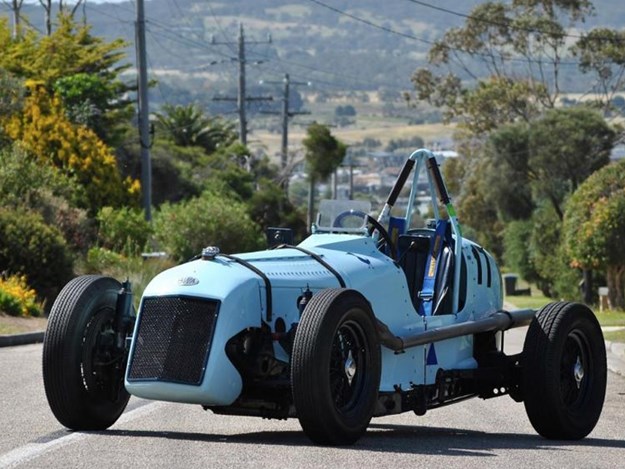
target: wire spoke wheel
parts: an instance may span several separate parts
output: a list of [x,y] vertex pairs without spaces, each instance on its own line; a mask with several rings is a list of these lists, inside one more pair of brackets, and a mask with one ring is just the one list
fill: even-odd
[[348,412],[357,402],[363,390],[364,378],[364,371],[367,365],[366,358],[364,333],[357,323],[351,322],[340,326],[333,341],[330,365],[330,382],[337,412]]
[[523,378],[522,383],[524,402],[529,419],[536,431],[546,438],[571,440],[583,438],[593,430],[600,416],[605,396],[607,373],[605,346],[601,329],[592,311],[580,303],[556,302],[546,306],[539,311],[529,327],[523,350]]
[[345,289],[328,289],[314,295],[304,311],[295,336],[291,364],[291,377],[294,403],[298,417],[304,431],[311,440],[318,444],[335,445],[352,444],[364,434],[373,414],[379,388],[381,361],[374,316],[366,299],[357,291]]

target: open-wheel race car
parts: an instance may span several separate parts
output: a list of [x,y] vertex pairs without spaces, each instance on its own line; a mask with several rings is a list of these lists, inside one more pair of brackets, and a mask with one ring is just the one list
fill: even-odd
[[[368,203],[353,201],[323,201],[311,235],[298,245],[281,244],[263,251],[230,255],[210,246],[192,260],[160,273],[147,285],[135,314],[129,283],[102,276],[81,276],[68,283],[53,305],[43,348],[43,376],[48,403],[60,423],[73,430],[101,430],[113,425],[123,411],[131,394],[147,399],[196,404],[215,413],[282,419],[297,417],[306,435],[315,443],[333,445],[352,444],[363,435],[372,417],[411,411],[422,416],[426,411],[474,397],[486,399],[506,395],[523,402],[536,432],[550,439],[581,439],[591,432],[600,417],[606,389],[606,356],[602,332],[592,311],[583,304],[554,302],[538,310],[503,311],[501,275],[493,257],[476,243],[464,238],[433,153],[422,149],[409,156],[378,218],[370,216]],[[503,348],[505,330],[529,325],[521,354],[505,355]],[[422,185],[429,186],[432,219],[424,226],[413,226]],[[391,216],[391,210],[412,172],[412,182],[404,216]]]

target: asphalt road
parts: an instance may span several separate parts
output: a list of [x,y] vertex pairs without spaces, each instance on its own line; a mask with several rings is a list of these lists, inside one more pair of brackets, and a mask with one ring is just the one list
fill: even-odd
[[[543,439],[535,434],[525,414],[523,406],[506,397],[485,401],[475,399],[430,412],[421,418],[409,413],[397,416],[374,419],[367,434],[355,446],[344,448],[314,447],[302,433],[297,420],[279,421],[252,418],[217,416],[196,406],[145,401],[133,398],[125,414],[111,429],[103,432],[69,432],[58,424],[48,409],[41,378],[41,345],[0,348],[0,467],[73,468],[162,468],[199,467],[303,468],[324,467],[338,468],[417,467],[580,468],[612,468],[625,467],[625,378],[610,372],[605,408],[599,424],[590,436],[580,442],[556,442]],[[514,345],[515,340],[508,339],[509,344]]]

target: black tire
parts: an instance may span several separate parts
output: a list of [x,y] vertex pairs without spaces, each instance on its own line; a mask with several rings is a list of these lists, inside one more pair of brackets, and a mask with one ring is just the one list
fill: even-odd
[[111,278],[99,276],[81,276],[69,282],[60,293],[51,310],[43,346],[43,377],[46,396],[52,412],[61,424],[73,430],[100,430],[108,428],[120,417],[130,397],[123,385],[125,366],[125,353],[115,346],[115,313],[117,297],[121,287],[120,283]]
[[352,444],[364,434],[372,417],[377,400],[381,367],[380,348],[375,326],[375,319],[368,302],[361,294],[353,290],[341,289],[328,289],[315,294],[306,306],[296,331],[291,359],[291,377],[294,403],[299,421],[306,435],[315,443],[325,445],[343,445]]
[[530,421],[537,432],[544,437],[550,439],[575,440],[583,438],[593,430],[600,416],[605,396],[607,373],[605,345],[601,329],[595,316],[589,308],[579,303],[555,302],[542,308],[530,324],[524,345],[523,354],[524,371],[523,376],[523,391],[525,408]]

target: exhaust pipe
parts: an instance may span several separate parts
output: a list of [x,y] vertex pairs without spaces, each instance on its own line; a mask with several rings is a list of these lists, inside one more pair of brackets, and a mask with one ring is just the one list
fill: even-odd
[[535,316],[535,310],[531,309],[525,309],[523,310],[517,310],[513,312],[499,311],[486,318],[473,321],[468,321],[457,324],[448,325],[424,331],[411,336],[399,337],[393,334],[386,324],[378,320],[377,325],[378,336],[382,345],[396,352],[401,352],[408,348],[427,344],[453,338],[480,333],[494,331],[504,331],[509,329],[528,325]]

